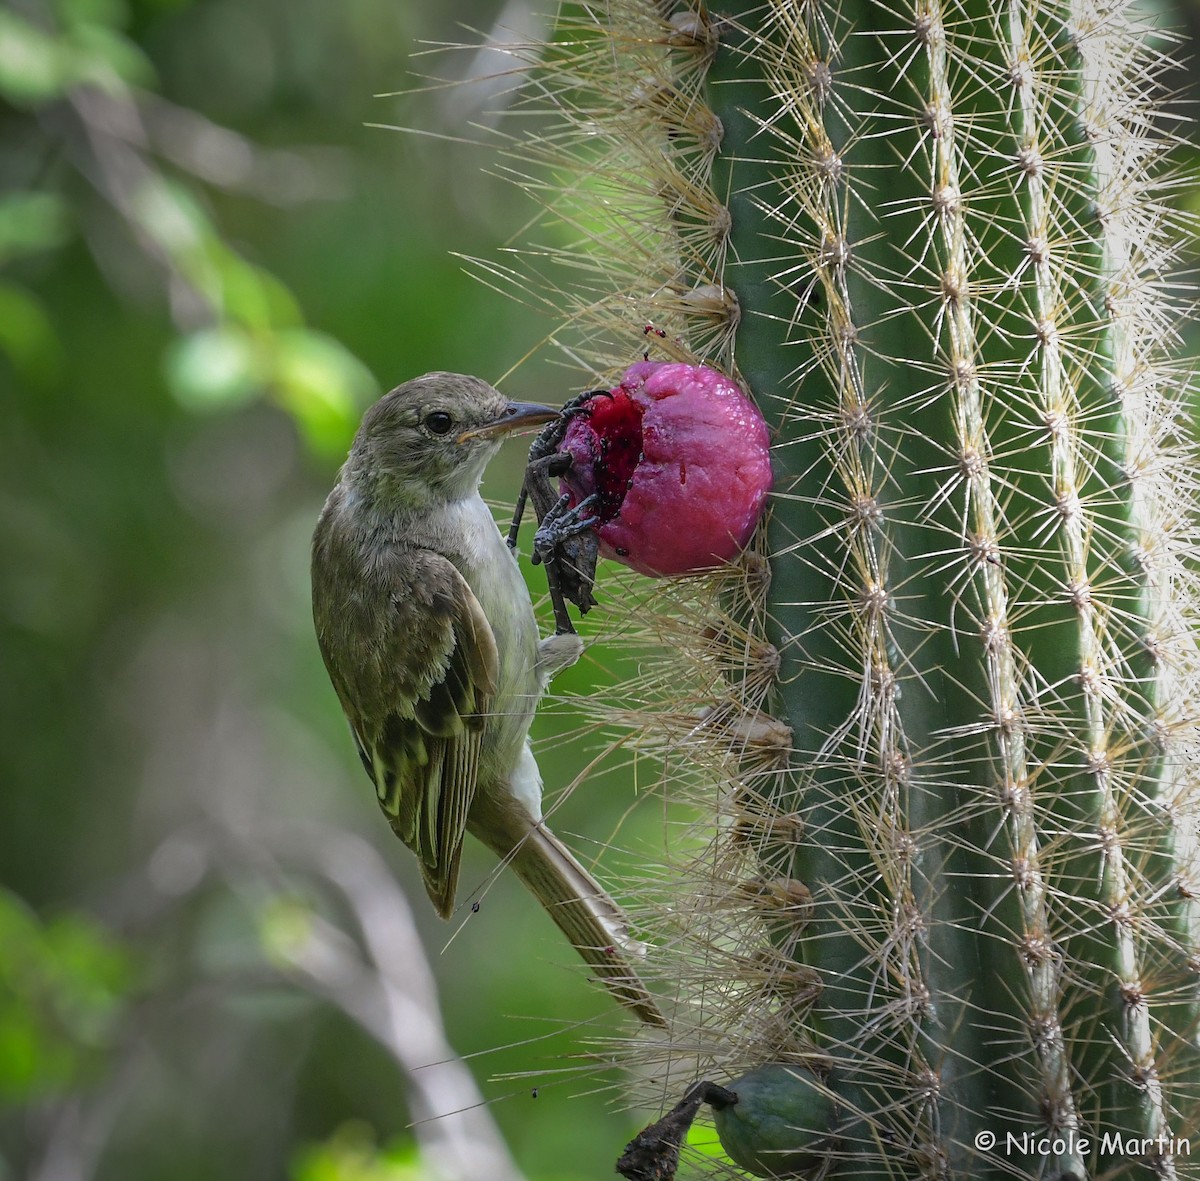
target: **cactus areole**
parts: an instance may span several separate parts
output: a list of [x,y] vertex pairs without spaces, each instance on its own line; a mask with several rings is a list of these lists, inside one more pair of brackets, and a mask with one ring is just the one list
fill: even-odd
[[760,411],[734,381],[706,365],[643,361],[630,367],[613,390],[595,394],[569,425],[561,446],[573,459],[562,486],[574,505],[594,493],[601,552],[646,575],[662,576],[689,574],[728,562],[742,550],[752,536],[772,484],[768,431]]

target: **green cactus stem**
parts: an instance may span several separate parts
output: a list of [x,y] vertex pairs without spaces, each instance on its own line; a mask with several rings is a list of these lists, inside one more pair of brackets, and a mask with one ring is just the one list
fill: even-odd
[[[706,851],[673,865],[658,966],[678,998],[671,1043],[641,1051],[723,1084],[770,1069],[772,1094],[801,1106],[818,1091],[839,1132],[795,1123],[801,1172],[846,1177],[1181,1177],[1196,1174],[1187,1149],[1197,1129],[1197,975],[1200,970],[1195,504],[1184,369],[1171,359],[1173,309],[1167,279],[1177,229],[1165,199],[1167,135],[1154,104],[1155,51],[1137,18],[1116,2],[731,0],[718,7],[616,0],[565,19],[539,80],[562,124],[524,150],[554,162],[562,189],[552,208],[579,236],[557,252],[572,268],[567,315],[575,355],[611,377],[650,322],[668,335],[645,338],[668,357],[722,367],[755,397],[772,427],[776,492],[758,541],[734,568],[662,592],[651,627],[676,657],[623,690],[626,721],[656,739],[668,759],[712,772],[688,797],[708,811]],[[731,1158],[762,1177],[788,1153],[786,1119],[761,1138],[744,1107],[724,1134]]]

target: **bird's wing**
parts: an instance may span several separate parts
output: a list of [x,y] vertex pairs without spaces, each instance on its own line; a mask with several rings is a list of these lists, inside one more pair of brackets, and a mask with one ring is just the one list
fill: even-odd
[[347,685],[343,700],[364,764],[375,783],[380,803],[397,835],[418,854],[428,894],[443,918],[452,913],[466,820],[476,791],[485,718],[492,708],[499,672],[499,656],[493,632],[478,600],[460,571],[443,556],[426,550],[405,550],[389,554],[383,574],[388,590],[385,607],[376,611],[365,630],[371,638],[368,658],[346,674],[358,685]]

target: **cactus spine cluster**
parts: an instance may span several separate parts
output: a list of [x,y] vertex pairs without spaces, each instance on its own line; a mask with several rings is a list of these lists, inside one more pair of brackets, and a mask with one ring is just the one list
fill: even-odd
[[773,428],[776,491],[762,536],[736,567],[662,593],[659,627],[678,658],[621,692],[668,757],[703,758],[713,773],[693,790],[715,834],[673,882],[668,970],[679,1002],[669,1059],[723,1084],[768,1064],[828,1126],[776,1119],[748,1166],[770,1176],[772,1160],[813,1159],[803,1173],[851,1177],[1183,1177],[1197,1172],[1197,986],[1200,963],[1198,679],[1193,475],[1167,283],[1175,227],[1166,204],[1153,43],[1124,5],[1106,0],[732,0],[719,7],[616,0],[564,16],[539,68],[539,102],[562,118],[522,151],[549,158],[558,189],[549,206],[578,239],[557,247],[574,354],[605,376],[627,363],[645,324],[656,351],[733,373],[757,399]]

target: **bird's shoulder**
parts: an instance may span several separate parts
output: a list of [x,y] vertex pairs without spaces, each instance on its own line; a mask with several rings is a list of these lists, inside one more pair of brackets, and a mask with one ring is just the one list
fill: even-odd
[[349,508],[330,497],[313,539],[313,606],[318,637],[330,674],[351,716],[368,703],[388,701],[408,713],[449,675],[468,678],[482,694],[494,691],[498,665],[496,643],[484,611],[462,572],[442,553],[418,543],[402,529],[366,528]]

